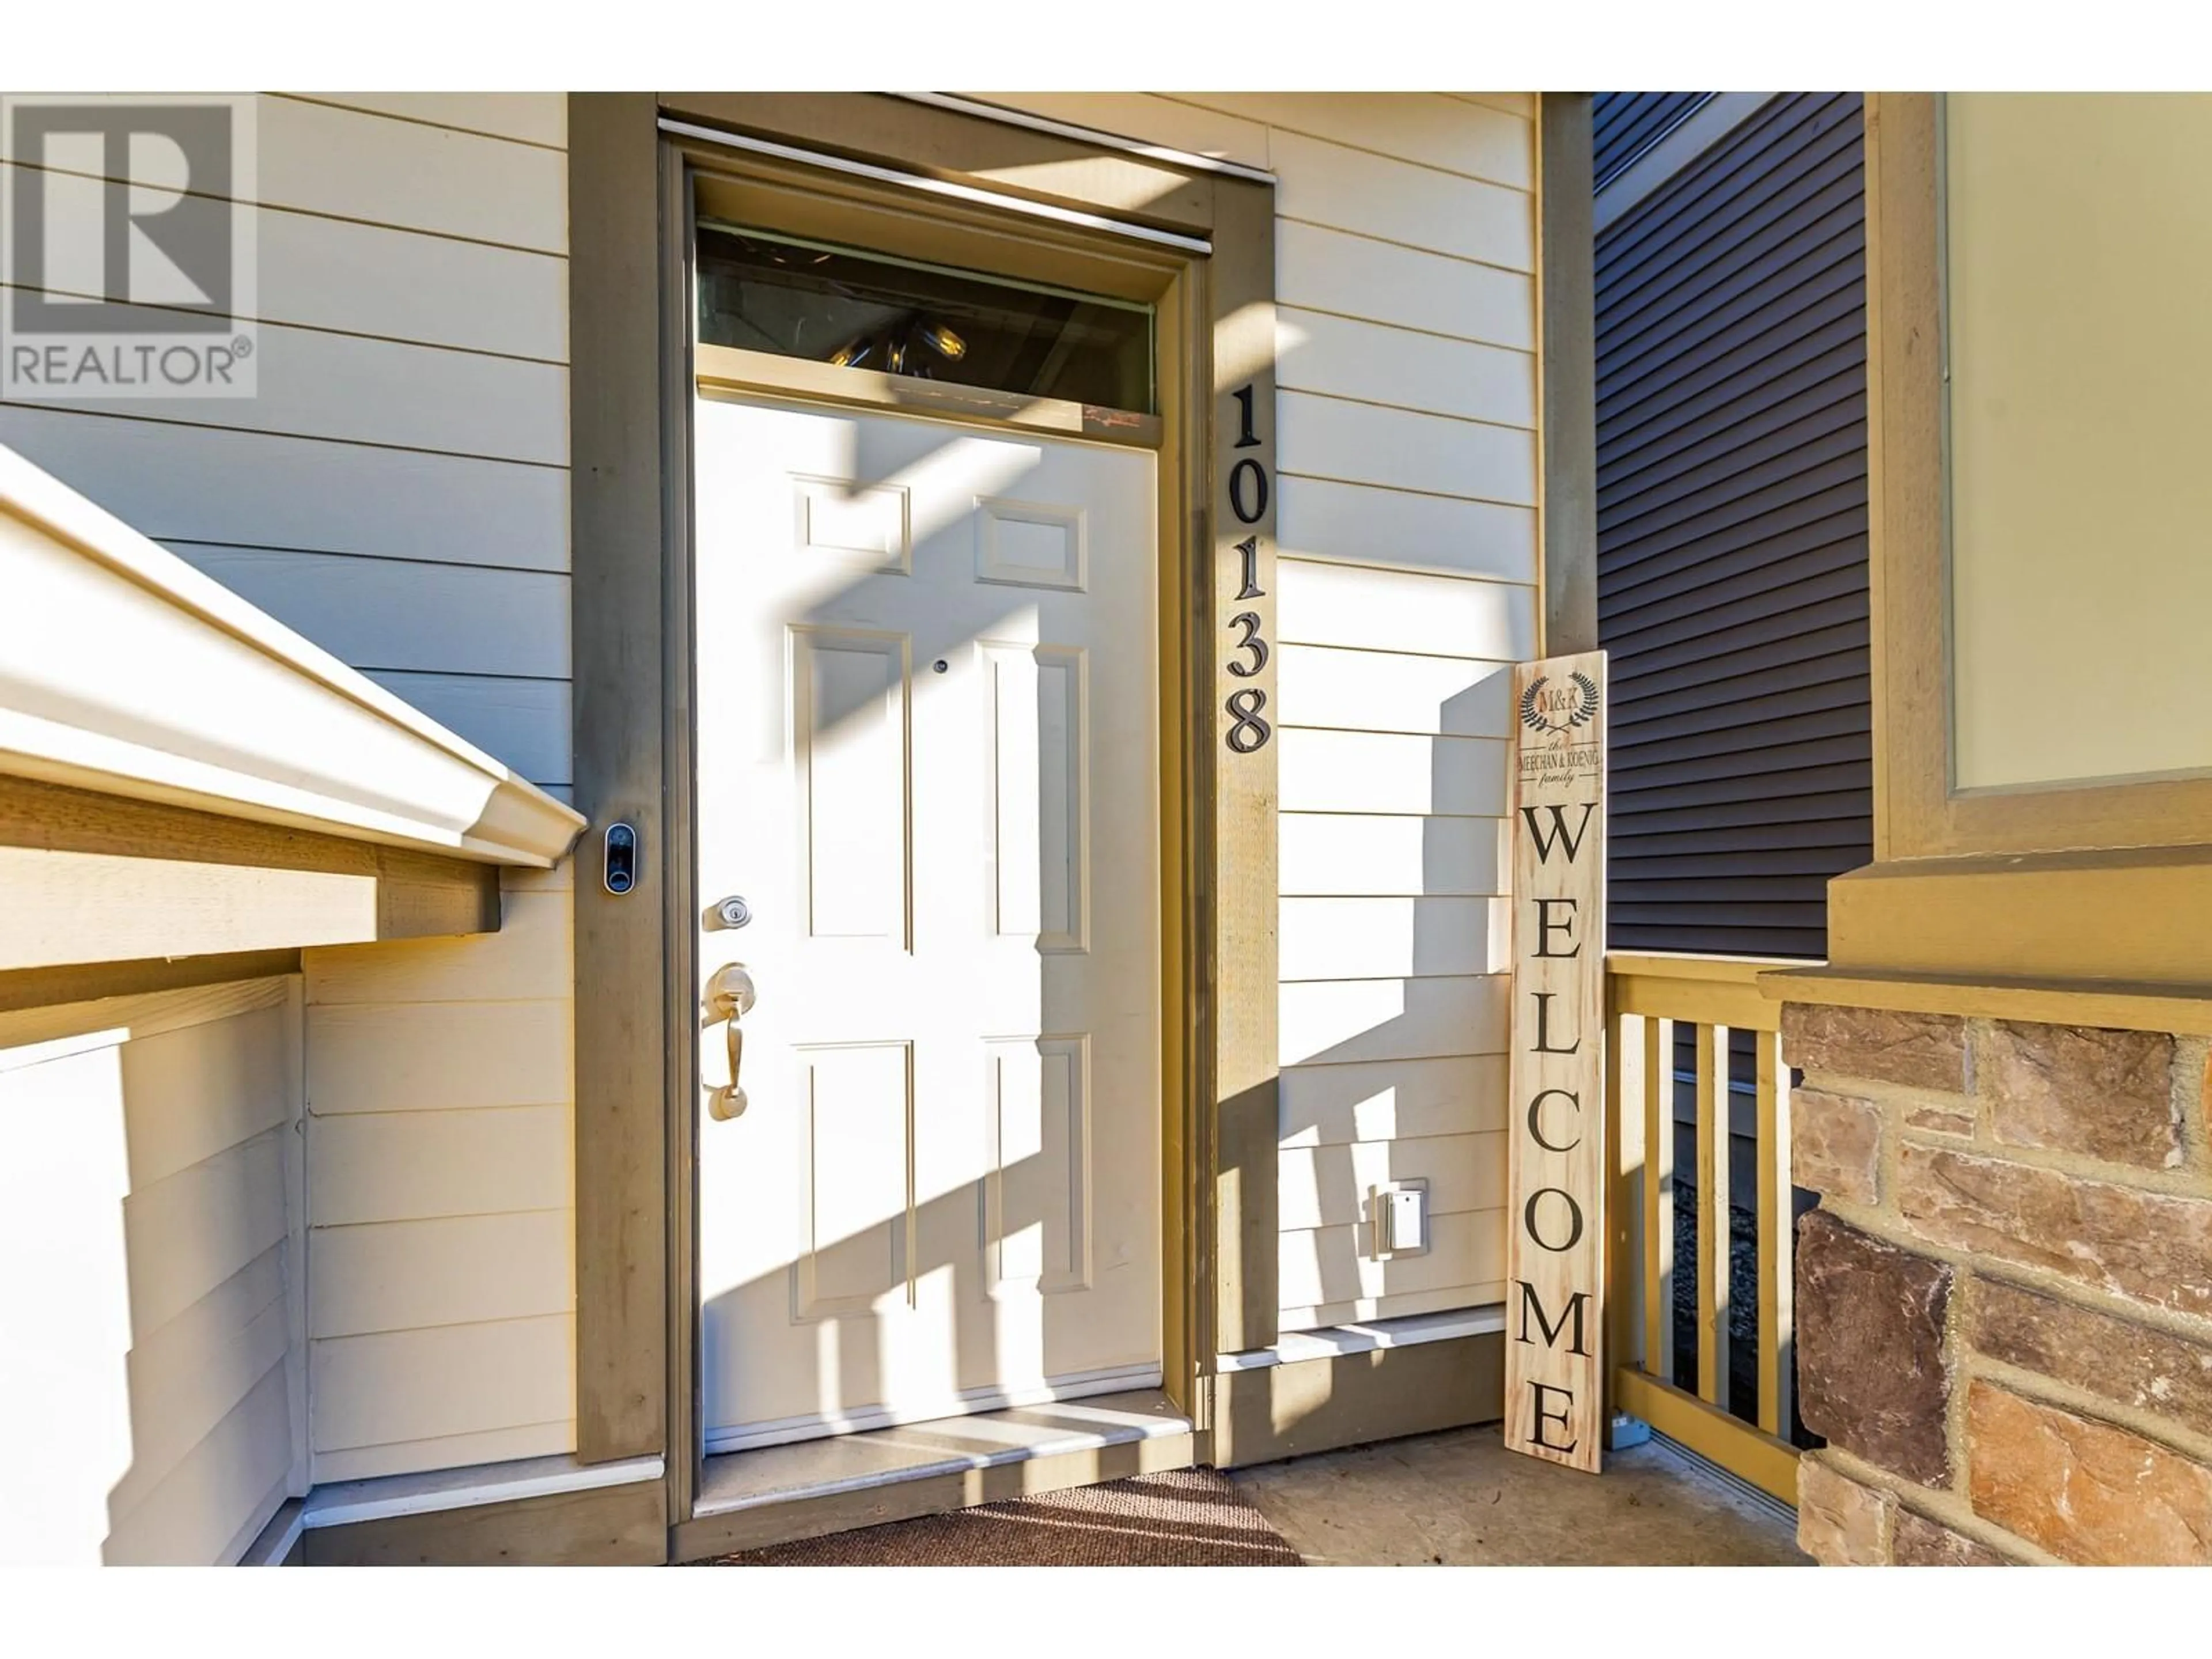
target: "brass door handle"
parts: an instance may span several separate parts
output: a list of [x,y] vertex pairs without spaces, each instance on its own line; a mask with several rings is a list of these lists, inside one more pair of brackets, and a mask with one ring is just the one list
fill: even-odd
[[747,1107],[747,1097],[739,1085],[743,1046],[743,1035],[737,1018],[733,1016],[726,1022],[728,1082],[709,1088],[708,1103],[709,1115],[717,1121],[728,1121],[742,1115]]
[[720,1022],[725,1023],[727,1060],[726,1081],[708,1085],[708,1109],[715,1121],[727,1121],[743,1115],[748,1102],[739,1082],[744,1041],[739,1022],[756,1003],[757,996],[751,976],[743,963],[731,963],[718,969],[709,980],[705,992],[702,1025]]
[[725,1018],[735,1020],[751,1010],[757,1000],[755,984],[744,963],[730,963],[717,969],[708,982],[703,999],[706,1006],[705,1024]]

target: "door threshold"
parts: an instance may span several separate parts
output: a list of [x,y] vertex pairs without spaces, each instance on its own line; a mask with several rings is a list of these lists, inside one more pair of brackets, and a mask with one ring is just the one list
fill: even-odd
[[1188,1467],[1193,1461],[1192,1425],[1162,1390],[1152,1389],[994,1411],[715,1455],[705,1459],[692,1520],[676,1528],[676,1559],[689,1560],[1047,1491]]

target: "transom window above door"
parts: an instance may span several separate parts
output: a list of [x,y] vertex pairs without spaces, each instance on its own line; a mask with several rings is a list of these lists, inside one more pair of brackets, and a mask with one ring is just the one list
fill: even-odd
[[698,337],[703,343],[774,354],[831,365],[1149,414],[1157,412],[1152,308],[1132,301],[1038,286],[702,220],[697,232]]

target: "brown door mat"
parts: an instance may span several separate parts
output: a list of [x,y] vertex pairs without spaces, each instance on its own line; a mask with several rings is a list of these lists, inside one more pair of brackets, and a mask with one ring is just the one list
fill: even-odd
[[1134,1477],[747,1551],[696,1565],[754,1566],[873,1565],[1083,1566],[1087,1565],[1303,1565],[1302,1559],[1244,1493],[1212,1469],[1188,1469]]

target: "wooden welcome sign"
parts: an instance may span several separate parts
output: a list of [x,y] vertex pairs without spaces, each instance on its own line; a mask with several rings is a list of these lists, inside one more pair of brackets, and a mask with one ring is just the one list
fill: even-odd
[[1516,665],[1514,677],[1516,737],[1510,863],[1513,927],[1505,1386],[1505,1443],[1512,1449],[1589,1472],[1599,1470],[1601,1437],[1605,1152],[1604,1091],[1605,654],[1596,651]]

